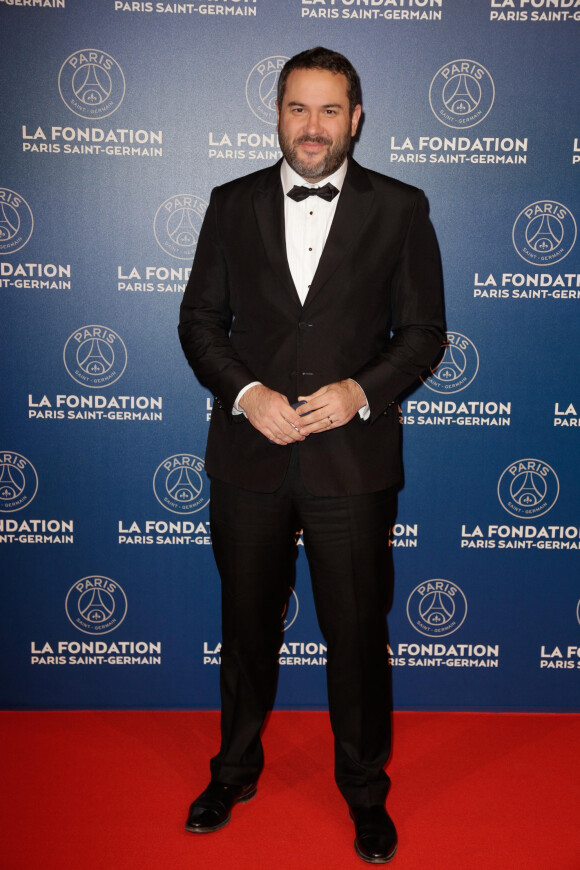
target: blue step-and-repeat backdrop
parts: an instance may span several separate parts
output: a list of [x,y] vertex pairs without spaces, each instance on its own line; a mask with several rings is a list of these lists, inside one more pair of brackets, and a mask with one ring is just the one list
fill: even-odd
[[[275,129],[275,90],[279,68],[290,55],[319,43],[346,53],[362,76],[365,118],[355,155],[360,163],[425,189],[443,258],[449,333],[442,362],[400,403],[407,471],[397,524],[392,533],[397,580],[389,627],[396,709],[580,710],[580,390],[578,385],[580,286],[580,0],[60,0],[1,0],[0,296],[2,307],[0,490],[2,704],[20,708],[205,708],[217,706],[220,645],[219,580],[212,558],[204,452],[212,396],[194,380],[177,340],[178,311],[212,186],[275,162],[280,156]],[[280,657],[279,707],[325,707],[325,646],[316,623],[304,555],[301,551]]]

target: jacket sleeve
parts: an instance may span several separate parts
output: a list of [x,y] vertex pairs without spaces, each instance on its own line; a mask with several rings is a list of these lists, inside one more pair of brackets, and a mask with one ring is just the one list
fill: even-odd
[[394,403],[402,392],[413,384],[418,378],[437,358],[444,338],[445,328],[440,257],[434,231],[428,215],[426,200],[422,191],[418,190],[392,280],[391,336],[384,350],[352,375],[365,392],[370,408],[370,422],[376,419],[389,406]]
[[231,411],[236,398],[243,387],[257,379],[237,355],[229,340],[232,312],[230,307],[227,263],[220,240],[218,198],[218,192],[214,190],[203,222],[189,279],[180,308],[179,336],[184,353],[198,380],[214,394],[217,401],[224,409]]

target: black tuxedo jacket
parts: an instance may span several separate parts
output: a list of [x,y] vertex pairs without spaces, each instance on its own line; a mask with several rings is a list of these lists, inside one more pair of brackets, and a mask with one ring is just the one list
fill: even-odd
[[301,305],[290,273],[285,248],[283,196],[279,164],[213,189],[201,232],[190,277],[182,302],[179,333],[185,355],[199,380],[215,395],[206,454],[206,469],[209,475],[251,491],[274,491],[284,479],[291,449],[271,444],[241,415],[231,414],[239,390],[255,379],[287,396],[290,402],[327,384],[353,377],[364,390],[372,413],[364,423],[358,414],[345,426],[307,437],[299,446],[302,477],[311,494],[329,496],[372,492],[399,485],[402,477],[397,396],[434,362],[443,340],[444,322],[438,249],[422,191],[362,167],[351,158],[330,232],[306,301]]

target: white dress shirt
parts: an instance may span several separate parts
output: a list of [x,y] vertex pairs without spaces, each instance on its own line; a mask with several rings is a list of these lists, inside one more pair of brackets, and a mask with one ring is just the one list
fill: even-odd
[[[346,158],[336,172],[319,183],[309,183],[296,173],[284,158],[281,167],[281,179],[284,196],[284,217],[286,250],[289,267],[300,302],[304,305],[332,224],[348,164]],[[331,200],[327,201],[318,196],[310,196],[298,202],[286,195],[295,185],[315,188],[328,183],[334,185],[340,193]],[[233,409],[234,413],[243,413],[238,402],[249,388],[262,382],[254,381],[245,386],[238,395]],[[358,411],[364,420],[369,414],[368,404]]]
[[318,196],[310,196],[297,203],[286,194],[296,185],[315,189],[322,184],[305,182],[284,159],[281,168],[281,178],[284,195],[284,208],[286,251],[290,270],[300,301],[304,303],[318,265],[334,216],[347,169],[347,161],[332,175],[324,180],[324,185],[331,183],[340,193],[329,202]]

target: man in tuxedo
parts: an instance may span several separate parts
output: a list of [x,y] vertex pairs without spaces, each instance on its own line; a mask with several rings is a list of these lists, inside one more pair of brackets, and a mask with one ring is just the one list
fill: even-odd
[[297,535],[302,531],[319,624],[327,645],[327,677],[330,717],[335,740],[335,778],[354,820],[356,854],[369,863],[387,863],[395,854],[398,836],[384,805],[390,781],[383,769],[390,752],[390,699],[386,617],[392,591],[392,569],[388,538],[396,513],[396,493],[402,482],[397,396],[434,362],[443,340],[444,323],[437,247],[422,191],[359,166],[348,154],[362,115],[359,78],[348,60],[336,52],[317,47],[289,59],[278,82],[278,135],[284,159],[274,166],[220,186],[212,192],[182,304],[179,331],[184,352],[197,377],[215,396],[206,451],[206,469],[211,480],[211,525],[214,553],[222,581],[221,748],[211,763],[211,783],[191,806],[186,828],[194,832],[214,832],[229,822],[232,807],[253,797],[264,761],[260,733],[274,698],[283,609],[293,579]]

